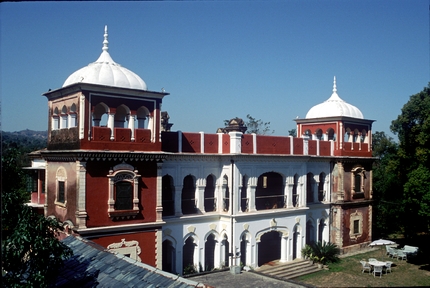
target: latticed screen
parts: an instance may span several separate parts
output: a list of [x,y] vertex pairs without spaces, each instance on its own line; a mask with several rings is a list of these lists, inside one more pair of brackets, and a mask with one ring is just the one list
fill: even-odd
[[132,208],[133,202],[133,196],[132,183],[123,181],[116,183],[116,193],[115,206],[115,210],[131,210]]

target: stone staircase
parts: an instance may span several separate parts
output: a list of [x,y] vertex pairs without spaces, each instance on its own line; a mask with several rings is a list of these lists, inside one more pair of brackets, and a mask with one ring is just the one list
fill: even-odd
[[307,260],[300,259],[296,259],[293,261],[284,263],[280,263],[279,260],[272,261],[263,265],[255,270],[255,272],[271,277],[284,280],[291,279],[304,275],[316,272],[321,270],[317,265]]

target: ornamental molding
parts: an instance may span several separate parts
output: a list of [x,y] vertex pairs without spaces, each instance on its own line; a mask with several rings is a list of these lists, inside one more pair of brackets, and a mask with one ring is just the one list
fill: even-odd
[[166,159],[167,155],[162,153],[131,152],[98,151],[86,151],[79,150],[75,151],[42,151],[41,154],[44,160],[51,161],[65,162],[80,161],[121,161],[125,162],[138,161],[152,161],[161,162]]

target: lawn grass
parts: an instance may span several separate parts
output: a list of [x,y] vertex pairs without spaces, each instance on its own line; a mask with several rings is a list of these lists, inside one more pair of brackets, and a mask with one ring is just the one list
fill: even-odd
[[[364,253],[342,258],[339,263],[333,263],[329,264],[328,270],[324,270],[311,274],[305,275],[292,280],[319,287],[402,287],[421,286],[426,287],[430,286],[430,262],[428,258],[421,261],[415,261],[413,263],[403,260],[392,259],[385,255],[385,248],[381,247],[369,252]],[[393,261],[392,273],[383,274],[381,278],[378,276],[375,277],[367,272],[362,273],[361,265],[359,261],[363,259],[367,261],[368,258],[375,258],[382,261]]]

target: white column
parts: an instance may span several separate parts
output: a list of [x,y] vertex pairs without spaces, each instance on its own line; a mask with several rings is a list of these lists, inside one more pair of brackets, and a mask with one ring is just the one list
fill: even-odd
[[287,250],[288,242],[288,237],[284,237],[284,235],[282,235],[281,240],[281,257],[280,261],[281,263],[289,261],[288,260],[288,253],[287,255],[288,249]]
[[257,178],[255,177],[250,177],[249,182],[249,184],[247,194],[249,208],[249,212],[253,212],[256,211],[255,200],[255,195],[257,184]]
[[241,141],[243,133],[242,132],[238,132],[234,131],[233,132],[229,132],[230,140],[230,153],[233,154],[240,154],[241,152]]
[[204,205],[204,192],[206,184],[206,179],[201,179],[201,178],[197,180],[196,191],[196,193],[195,198],[197,203],[196,204],[197,209],[199,209],[201,213],[202,212],[205,212]]
[[204,132],[199,132],[200,134],[200,153],[204,153],[204,146],[205,148],[204,143]]
[[287,208],[293,208],[293,188],[294,184],[291,184],[291,183],[286,186],[286,189],[288,189],[287,194],[288,192],[287,197]]
[[137,116],[133,115],[130,115],[129,118],[129,127],[128,127],[131,131],[131,140],[132,142],[135,141],[135,123],[136,119],[135,117]]
[[108,120],[107,127],[111,129],[111,133],[110,140],[114,140],[114,114],[108,114]]

